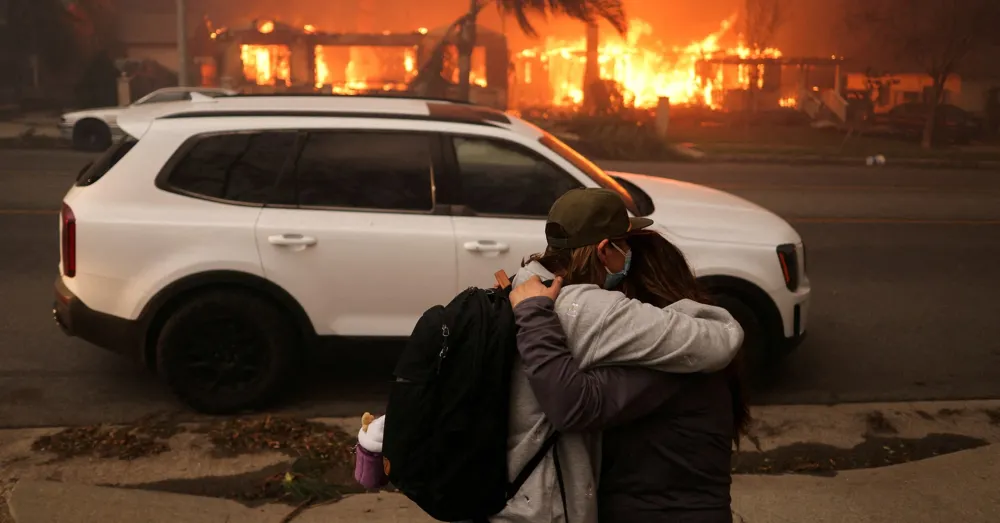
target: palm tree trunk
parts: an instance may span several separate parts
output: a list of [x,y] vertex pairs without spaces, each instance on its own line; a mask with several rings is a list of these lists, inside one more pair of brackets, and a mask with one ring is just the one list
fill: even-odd
[[583,81],[584,107],[587,111],[592,111],[596,107],[597,101],[593,99],[592,85],[600,79],[599,60],[599,32],[597,23],[591,23],[587,25],[586,38],[586,61]]
[[458,49],[458,63],[459,73],[458,90],[457,94],[459,99],[463,101],[470,101],[470,78],[472,66],[472,55],[475,48],[476,40],[476,22],[478,13],[481,8],[479,4],[479,0],[470,0],[470,6],[469,13],[467,17],[460,33]]
[[944,85],[946,78],[941,78],[940,75],[934,75],[931,98],[928,102],[928,116],[922,133],[921,146],[924,150],[933,148],[936,128],[938,107],[943,96]]

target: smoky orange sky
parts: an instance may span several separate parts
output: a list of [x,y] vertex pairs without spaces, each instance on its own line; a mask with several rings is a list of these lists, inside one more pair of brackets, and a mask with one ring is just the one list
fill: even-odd
[[[432,3],[407,0],[220,0],[190,0],[190,10],[209,16],[217,25],[240,26],[256,18],[277,19],[296,25],[313,24],[323,30],[336,31],[404,31],[422,27],[434,28],[455,21],[468,7],[468,0],[436,0]],[[721,21],[738,12],[743,0],[630,0],[626,2],[627,17],[642,19],[652,25],[656,39],[670,45],[683,45],[703,38],[719,28]],[[788,18],[776,37],[776,43],[787,56],[819,55],[824,57],[836,51],[836,22],[840,8],[838,0],[790,0]],[[539,20],[535,27],[541,37],[580,37],[584,33],[581,23],[555,16],[547,21]],[[503,25],[495,9],[487,8],[480,21],[483,25],[499,31],[506,24],[506,32],[514,48],[529,47],[531,42],[510,18]],[[610,33],[613,29],[602,23],[602,31]]]

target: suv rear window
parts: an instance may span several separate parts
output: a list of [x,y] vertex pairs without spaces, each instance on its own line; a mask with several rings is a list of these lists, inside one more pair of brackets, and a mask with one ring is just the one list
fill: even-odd
[[168,175],[166,189],[191,195],[242,203],[265,204],[269,199],[296,141],[297,133],[290,131],[277,131],[205,135],[200,137],[190,146]]
[[138,142],[133,138],[127,138],[115,144],[114,144],[99,157],[95,160],[83,168],[78,175],[76,182],[76,186],[82,187],[94,184],[116,165]]

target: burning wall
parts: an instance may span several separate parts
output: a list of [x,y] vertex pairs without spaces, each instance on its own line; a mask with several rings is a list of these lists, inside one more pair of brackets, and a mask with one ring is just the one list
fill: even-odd
[[[259,21],[249,28],[239,30],[211,29],[211,38],[222,45],[223,67],[232,87],[266,88],[308,88],[340,94],[354,94],[374,90],[405,90],[418,73],[420,66],[433,46],[447,35],[444,31],[429,31],[422,27],[413,32],[369,34],[323,33],[313,26],[294,27],[272,21]],[[473,54],[472,84],[482,87],[488,86],[487,62],[498,55],[505,61],[508,53],[505,40],[493,38],[477,48]],[[452,44],[445,49],[442,76],[453,82],[458,81],[457,54]],[[503,78],[494,75],[492,83],[503,87]]]

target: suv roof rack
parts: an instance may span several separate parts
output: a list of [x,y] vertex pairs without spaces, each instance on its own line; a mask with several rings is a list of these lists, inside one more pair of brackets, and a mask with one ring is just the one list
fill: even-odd
[[401,95],[397,94],[375,94],[371,93],[361,94],[317,93],[296,93],[285,92],[281,93],[240,93],[226,98],[282,97],[337,97],[348,98],[353,97],[357,98],[396,99],[412,100],[450,103],[464,105],[478,105],[473,102],[446,98],[444,97],[433,97],[405,94]]

